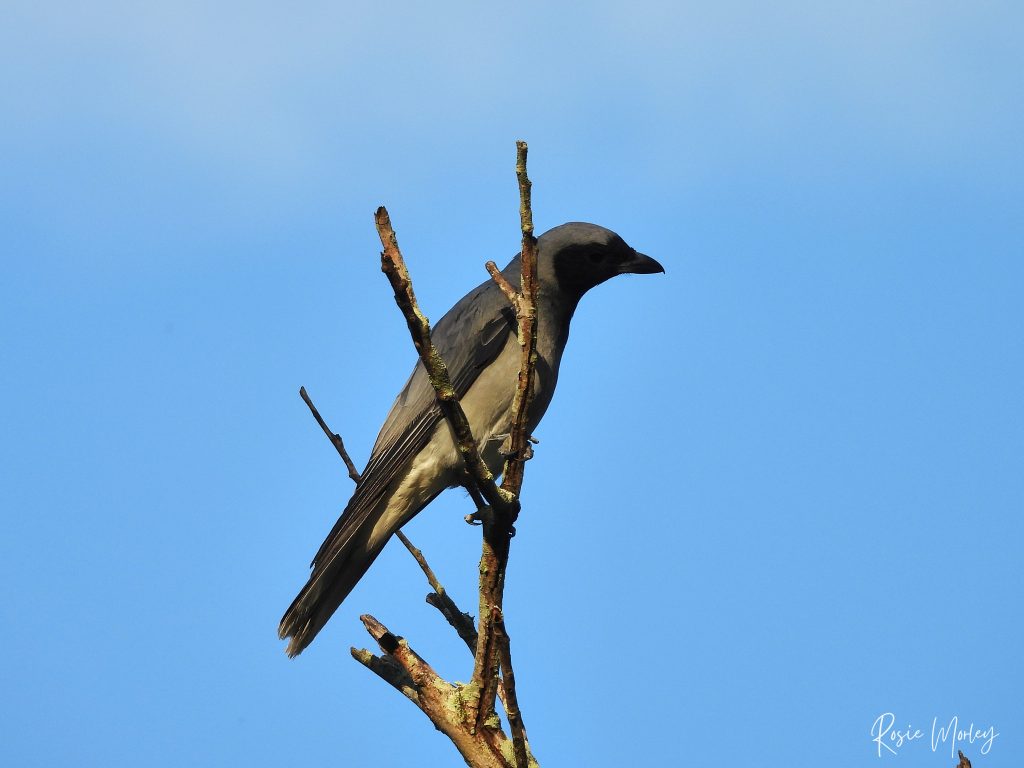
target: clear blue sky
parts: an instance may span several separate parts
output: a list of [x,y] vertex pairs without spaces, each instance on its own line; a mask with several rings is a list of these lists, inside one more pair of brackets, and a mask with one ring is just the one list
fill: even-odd
[[[949,742],[930,746],[933,718],[997,730],[989,752],[963,745],[976,766],[1020,766],[1024,760],[1023,627],[1024,392],[1024,16],[1018,3],[520,3],[501,11],[476,4],[275,4],[6,2],[0,12],[0,391],[2,395],[0,763],[19,766],[460,765],[456,752],[411,705],[349,658],[348,646],[369,643],[356,616],[371,611],[455,680],[470,676],[470,657],[423,598],[427,588],[410,557],[392,544],[306,655],[288,662],[275,635],[278,618],[306,577],[306,565],[351,492],[340,463],[296,394],[303,384],[361,463],[415,356],[379,265],[372,210],[388,204],[426,312],[434,319],[484,276],[483,261],[509,259],[519,244],[513,140],[529,140],[538,230],[573,219],[602,223],[666,264],[668,275],[616,280],[587,296],[576,317],[555,400],[540,430],[509,574],[507,603],[524,717],[543,766],[706,765],[953,766]],[[408,529],[457,599],[471,608],[479,532],[461,522],[468,501],[451,491]],[[886,712],[924,736],[878,758],[871,725]]]

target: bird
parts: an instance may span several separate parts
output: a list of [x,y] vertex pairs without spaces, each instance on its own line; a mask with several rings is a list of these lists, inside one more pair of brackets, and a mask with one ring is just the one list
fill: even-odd
[[[313,640],[369,568],[391,537],[447,488],[467,484],[468,476],[421,360],[394,403],[378,435],[367,464],[346,507],[312,560],[310,577],[282,617],[278,631],[290,658],[299,655]],[[504,461],[503,444],[507,441],[512,419],[511,410],[521,358],[515,311],[495,280],[487,280],[459,300],[432,329],[431,338],[446,365],[487,468],[497,477]],[[635,250],[613,231],[594,224],[571,221],[543,233],[536,242],[537,357],[533,399],[527,415],[528,434],[532,434],[551,401],[572,317],[583,294],[616,275],[665,273],[661,263]],[[521,253],[501,271],[513,287],[521,284]]]

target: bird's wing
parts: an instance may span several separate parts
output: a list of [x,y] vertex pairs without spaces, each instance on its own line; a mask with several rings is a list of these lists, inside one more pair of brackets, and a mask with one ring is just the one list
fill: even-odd
[[[437,425],[443,418],[422,362],[418,361],[413,373],[395,402],[379,434],[368,463],[348,505],[317,553],[312,564],[315,568],[328,561],[362,525],[410,462],[427,444]],[[515,313],[496,284],[489,280],[466,295],[440,320],[432,331],[432,341],[446,364],[453,387],[460,398],[466,394],[483,369],[493,362],[516,329]]]

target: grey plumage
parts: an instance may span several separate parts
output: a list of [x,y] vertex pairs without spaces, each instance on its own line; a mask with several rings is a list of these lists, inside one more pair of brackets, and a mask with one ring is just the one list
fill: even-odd
[[[418,364],[396,400],[380,432],[353,496],[313,559],[311,576],[280,621],[279,637],[290,638],[286,651],[290,657],[302,653],[373,562],[393,534],[446,488],[462,484],[466,475],[422,364]],[[489,279],[461,299],[434,327],[431,338],[446,363],[453,384],[490,470],[497,475],[501,466],[500,446],[510,428],[510,412],[520,357],[514,312],[496,284]],[[593,224],[569,223],[550,230],[538,239],[538,293],[537,368],[528,429],[534,430],[551,400],[573,313],[581,296],[590,288],[618,274],[664,272],[658,262],[633,250],[615,233]],[[519,285],[521,269],[518,255],[502,272],[513,285]]]

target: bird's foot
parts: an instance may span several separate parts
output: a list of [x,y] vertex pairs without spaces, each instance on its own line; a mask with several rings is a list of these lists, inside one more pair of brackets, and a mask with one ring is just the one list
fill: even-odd
[[[514,452],[511,447],[511,434],[496,435],[494,439],[503,438],[499,451],[500,455],[505,459],[509,459],[514,457]],[[532,444],[538,444],[539,440],[535,439],[534,437],[530,436],[526,445],[523,450],[523,461],[527,461],[533,458],[534,454]]]
[[484,506],[477,509],[477,511],[464,517],[465,523],[472,525],[480,525],[484,523],[490,524],[494,519],[494,514],[493,509],[489,506]]
[[[491,525],[495,523],[495,515],[492,507],[486,506],[479,509],[475,512],[464,516],[465,523],[472,525],[480,525],[482,524]],[[514,537],[516,533],[515,525],[508,525],[509,537]]]

